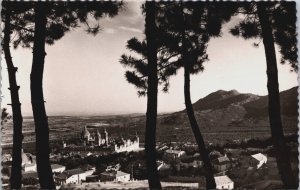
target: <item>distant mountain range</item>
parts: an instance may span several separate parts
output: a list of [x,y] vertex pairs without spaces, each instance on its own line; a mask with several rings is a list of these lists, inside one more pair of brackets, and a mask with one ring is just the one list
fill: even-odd
[[[252,94],[242,94],[235,90],[228,91],[220,90],[210,94],[203,98],[196,101],[193,105],[196,117],[200,124],[204,128],[217,127],[239,127],[262,126],[266,127],[269,125],[268,114],[268,96],[260,96]],[[284,127],[297,127],[298,107],[297,91],[298,87],[294,87],[288,90],[280,92],[281,113],[283,121]],[[160,123],[164,125],[184,125],[188,124],[188,121],[185,110],[167,115],[161,118]]]
[[[213,110],[225,108],[232,106],[243,106],[247,112],[247,116],[256,116],[258,117],[263,116],[267,116],[268,112],[267,110],[268,106],[268,96],[260,96],[252,94],[242,94],[235,90],[227,91],[219,90],[199,100],[193,104],[194,110],[200,111],[205,110]],[[281,110],[282,115],[297,116],[298,108],[298,98],[297,100],[298,93],[297,91],[298,87],[294,87],[288,90],[280,92]]]

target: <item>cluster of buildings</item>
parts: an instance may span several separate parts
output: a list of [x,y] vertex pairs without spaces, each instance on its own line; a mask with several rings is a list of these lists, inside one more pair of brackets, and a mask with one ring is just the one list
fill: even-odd
[[[113,152],[119,153],[122,152],[128,152],[140,150],[139,143],[139,138],[136,134],[135,136],[131,138],[125,139],[122,137],[120,139],[114,138],[109,138],[109,135],[106,129],[103,130],[103,132],[99,132],[98,128],[97,130],[87,129],[90,127],[94,127],[92,126],[87,125],[83,127],[83,128],[80,135],[80,139],[82,143],[82,146],[74,147],[78,149],[79,149],[83,147],[85,148],[90,147],[94,147],[106,149],[106,150],[109,149]],[[69,147],[68,146],[64,141],[63,143],[63,148]]]
[[[212,152],[216,158],[211,161],[214,171],[215,175],[216,189],[234,189],[234,182],[226,175],[227,171],[235,167],[239,164],[246,168],[250,168],[257,169],[261,168],[263,165],[267,163],[267,156],[261,153],[253,154],[252,155],[243,157],[243,159],[239,159],[218,153]],[[197,153],[192,156],[188,156],[185,151],[181,150],[167,149],[162,147],[163,149],[163,161],[158,161],[158,169],[159,171],[163,169],[168,167],[168,164],[175,161],[177,169],[178,171],[181,168],[189,168],[191,167],[198,168],[203,166],[203,161],[202,161],[199,153]],[[203,181],[199,183],[199,187],[205,187],[205,180],[201,180]]]
[[92,133],[88,130],[88,126],[85,126],[82,131],[81,134],[81,140],[83,141],[83,145],[86,146],[101,146],[105,145],[108,146],[109,144],[108,131],[107,133],[106,129],[102,132],[104,133],[99,133],[98,129],[96,132]]
[[87,178],[91,177],[96,170],[95,167],[89,166],[91,165],[87,165],[80,168],[69,170],[65,170],[61,172],[54,176],[55,181],[58,186],[66,184],[79,184],[87,180]]
[[[134,179],[139,175],[140,169],[139,171],[140,166],[136,167],[137,171],[132,168],[131,174],[125,172],[120,170],[121,166],[120,164],[113,166],[107,166],[106,170],[100,173],[98,172],[94,166],[86,165],[70,170],[66,170],[66,167],[58,164],[51,164],[51,166],[55,181],[58,186],[69,184],[80,184],[84,182],[103,182],[107,181],[122,182],[127,182]],[[237,159],[231,156],[223,155],[216,151],[212,151],[209,156],[215,158],[211,160],[214,171],[216,185],[216,189],[234,189],[234,182],[225,174],[230,170],[238,165],[242,165],[248,168],[260,169],[268,161],[267,157],[261,153],[253,154],[249,156],[243,156],[243,159]],[[129,152],[139,150],[139,137],[137,136],[127,139],[122,138],[118,139],[109,138],[109,134],[105,128],[100,134],[98,129],[95,130],[89,129],[87,124],[82,130],[80,135],[80,139],[82,143],[81,147],[102,147],[109,148],[113,152]],[[160,174],[166,174],[167,177],[170,173],[164,171],[171,171],[174,165],[177,171],[184,170],[189,172],[189,168],[198,168],[203,167],[203,162],[199,153],[195,153],[194,155],[189,155],[184,151],[179,149],[178,147],[174,149],[165,145],[156,149],[163,152],[162,160],[157,160],[157,168]],[[23,178],[38,178],[36,160],[35,156],[22,150],[22,174]],[[8,153],[7,154],[2,155],[2,161],[11,161],[11,157]],[[205,187],[205,178],[199,182],[199,188]],[[64,142],[64,148],[68,147]],[[92,155],[90,151],[87,155]]]

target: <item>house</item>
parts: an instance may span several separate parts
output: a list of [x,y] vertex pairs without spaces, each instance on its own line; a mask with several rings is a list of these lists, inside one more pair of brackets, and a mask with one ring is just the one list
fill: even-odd
[[126,182],[130,180],[130,174],[120,171],[117,171],[116,177],[116,181],[119,182],[119,181],[124,182]]
[[234,188],[234,182],[226,175],[222,176],[218,176],[214,177],[216,184],[216,189],[228,189],[230,190]]
[[2,162],[12,161],[12,158],[11,154],[3,154],[2,157]]
[[62,173],[55,177],[56,182],[60,184],[60,185],[65,184],[79,184],[82,182],[80,181],[86,180],[86,176],[85,172],[81,169],[74,169],[72,170],[66,170]]
[[115,165],[111,165],[107,166],[108,167],[104,170],[107,171],[112,171],[110,170],[118,171],[121,167],[121,166],[119,163]]
[[24,172],[37,171],[36,161],[35,156],[31,155],[33,154],[28,153],[24,153],[23,149],[22,148],[21,154],[21,158],[22,160],[21,165],[22,169]]
[[35,171],[33,172],[37,171],[37,167],[36,163],[27,163],[29,164],[25,164],[23,167],[23,171],[26,172]]
[[157,161],[157,167],[158,165],[157,169],[159,173],[160,177],[165,177],[170,176],[171,172],[171,167],[170,165],[165,163],[166,162],[161,161]]
[[227,155],[220,157],[213,160],[212,159],[212,164],[213,168],[219,172],[222,172],[227,170],[231,167],[231,163],[228,157],[227,156]]
[[171,168],[171,166],[163,161],[157,160],[159,161],[156,161],[158,167],[157,168],[158,171],[167,170]]
[[163,156],[165,160],[178,160],[180,158],[185,156],[186,155],[185,151],[177,150],[167,149],[169,150],[166,150]]
[[100,174],[100,181],[109,181],[124,182],[128,182],[130,179],[130,174],[120,171],[105,171]]
[[255,166],[256,166],[258,170],[262,165],[267,163],[267,158],[264,154],[260,153],[256,153],[258,154],[251,155],[250,161],[249,162],[250,166],[254,167]]
[[87,164],[88,165],[81,166],[81,169],[84,171],[86,176],[92,175],[96,170],[96,168],[92,166]]
[[51,164],[52,172],[55,173],[61,173],[65,171],[66,169],[66,167],[58,164]]

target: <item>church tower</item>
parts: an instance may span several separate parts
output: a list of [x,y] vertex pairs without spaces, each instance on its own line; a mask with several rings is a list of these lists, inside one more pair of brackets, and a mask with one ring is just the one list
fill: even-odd
[[108,147],[108,132],[106,131],[106,127],[104,132],[105,134],[105,142]]
[[101,135],[97,129],[96,141],[98,141],[98,146],[101,146],[102,142]]
[[83,141],[84,146],[88,145],[88,144],[90,137],[90,133],[87,128],[87,126],[85,126],[82,131],[81,137]]

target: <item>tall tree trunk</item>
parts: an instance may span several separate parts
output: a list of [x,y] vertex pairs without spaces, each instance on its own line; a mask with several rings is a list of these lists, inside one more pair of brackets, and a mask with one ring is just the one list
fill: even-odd
[[23,120],[21,112],[21,105],[19,99],[19,92],[18,94],[19,87],[16,80],[16,72],[18,68],[14,67],[9,46],[10,42],[10,37],[11,31],[10,27],[11,11],[7,6],[6,10],[5,19],[5,26],[4,33],[3,48],[8,71],[9,83],[10,87],[9,87],[11,98],[11,103],[13,115],[13,141],[12,160],[12,164],[10,182],[10,189],[21,189],[21,166],[22,160],[21,155],[23,135],[22,134],[22,124]]
[[268,105],[269,118],[271,130],[272,139],[276,153],[276,159],[279,172],[283,183],[286,189],[297,188],[298,186],[292,172],[291,164],[290,163],[289,152],[285,143],[282,125],[280,109],[280,98],[279,93],[278,74],[276,57],[274,44],[274,40],[270,21],[267,13],[266,4],[268,2],[261,2],[257,4],[257,11],[262,31],[263,40],[266,58],[267,68],[267,74],[268,80],[267,84],[268,92],[268,96],[269,100]]
[[190,124],[196,140],[198,147],[200,153],[203,160],[205,170],[206,184],[206,189],[214,189],[216,188],[216,184],[214,178],[212,166],[209,158],[207,149],[206,149],[203,137],[199,129],[199,127],[197,121],[195,117],[194,112],[192,105],[190,93],[190,75],[189,68],[188,64],[185,64],[184,69],[184,94],[186,109]]
[[208,155],[208,152],[205,146],[204,140],[199,128],[197,121],[195,117],[193,108],[191,100],[190,89],[190,71],[191,63],[189,58],[188,55],[186,43],[185,28],[185,17],[183,9],[184,9],[183,2],[181,2],[182,29],[181,33],[182,43],[182,57],[184,65],[184,94],[186,109],[190,124],[195,138],[197,143],[198,147],[200,153],[204,164],[206,181],[206,189],[215,189],[216,187],[215,179],[214,178],[212,166]]
[[146,126],[145,135],[145,148],[147,169],[149,186],[150,189],[161,189],[161,187],[156,161],[156,133],[157,111],[157,103],[158,85],[157,62],[157,54],[156,35],[157,29],[156,31],[155,18],[155,2],[151,1],[146,1],[146,8],[145,29],[147,45],[148,72],[148,78],[147,101]]
[[45,2],[36,2],[35,7],[35,27],[34,36],[33,55],[33,59],[31,73],[30,77],[31,81],[31,97],[32,107],[35,125],[36,137],[36,148],[37,170],[41,189],[55,189],[53,178],[52,170],[50,164],[49,155],[50,151],[49,142],[49,134],[48,119],[46,113],[44,102],[43,89],[42,85],[43,81],[44,61],[46,53],[45,50],[45,32],[47,20],[46,17],[47,6]]

